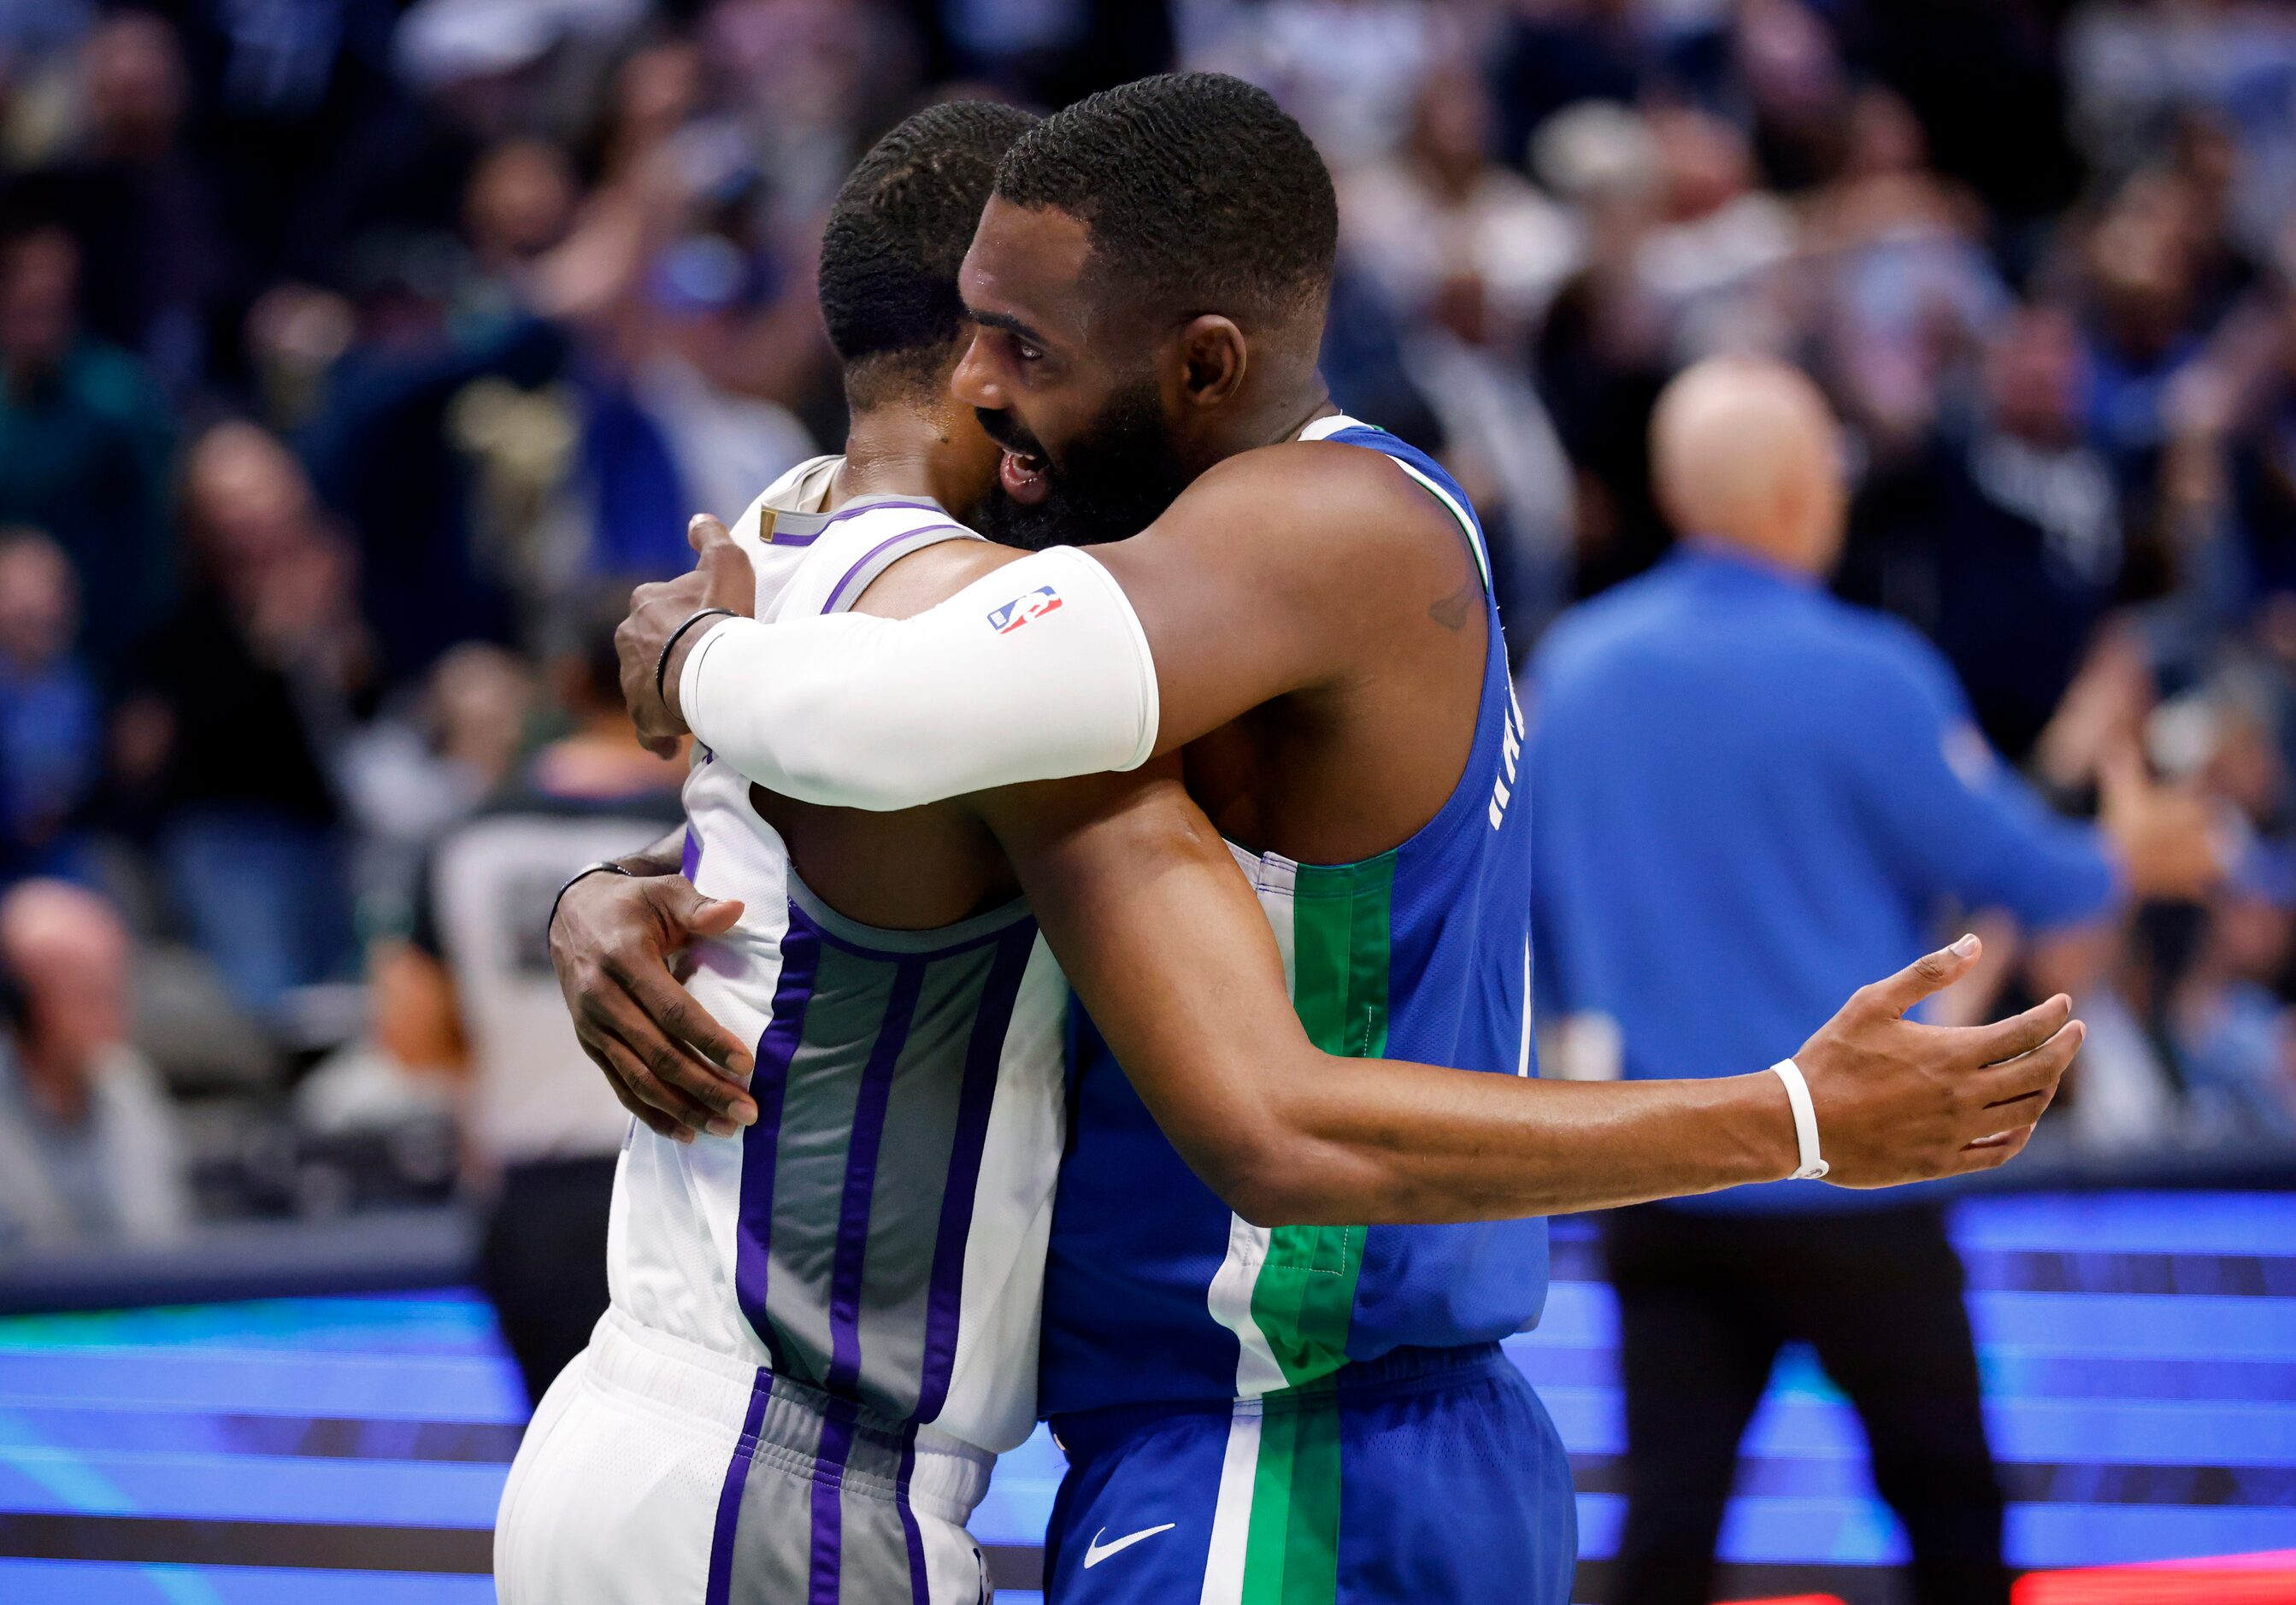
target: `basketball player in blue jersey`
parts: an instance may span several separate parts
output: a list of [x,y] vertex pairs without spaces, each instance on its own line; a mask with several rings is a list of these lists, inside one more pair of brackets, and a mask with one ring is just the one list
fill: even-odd
[[[946,542],[889,569],[860,610],[768,626],[696,611],[698,602],[740,613],[748,563],[720,530],[705,532],[698,581],[643,590],[624,644],[635,710],[660,738],[690,725],[718,761],[808,804],[894,809],[1004,788],[960,806],[991,831],[1094,1020],[1072,1049],[1070,1144],[1054,1219],[1041,1375],[1071,1467],[1051,1541],[1056,1596],[1132,1601],[1566,1599],[1572,1557],[1569,1473],[1550,1425],[1495,1342],[1537,1316],[1545,1276],[1542,1213],[1815,1169],[1821,1130],[1838,1179],[1869,1184],[1994,1162],[2013,1151],[2079,1038],[2060,999],[2009,1026],[1957,1036],[1896,1018],[1972,956],[1942,954],[1859,995],[1780,1073],[1693,1086],[1582,1087],[1528,1081],[1526,830],[1510,774],[1520,739],[1472,509],[1431,460],[1330,410],[1312,373],[1332,236],[1329,178],[1294,124],[1234,79],[1153,79],[1084,103],[1025,135],[1004,161],[964,274],[976,332],[953,384],[1006,447],[1002,486],[1027,519],[1069,536],[1153,526],[1100,558]],[[624,1088],[659,1112],[756,1118],[746,1093],[632,1046],[650,1013],[738,1071],[740,1044],[631,991],[591,1016],[616,1021]],[[635,975],[628,950],[584,979],[583,942],[611,946],[613,896],[660,940],[665,891],[595,876],[554,943],[586,991]],[[1017,782],[1139,766],[1149,748],[1175,754],[1231,846],[1197,827],[1169,766],[1043,789]],[[1246,941],[1229,915],[1242,865],[1265,920]],[[1872,1088],[1931,1092],[1878,1118]],[[1490,1076],[1379,1060],[1390,1052]]]

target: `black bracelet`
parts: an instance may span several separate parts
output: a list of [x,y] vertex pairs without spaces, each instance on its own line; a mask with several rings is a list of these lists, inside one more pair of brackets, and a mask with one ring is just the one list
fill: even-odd
[[610,872],[629,878],[639,878],[636,872],[613,860],[603,860],[586,865],[563,882],[554,898],[545,926],[545,946],[556,915],[565,895],[580,880],[595,872]]
[[666,672],[671,653],[683,635],[701,620],[714,617],[738,617],[733,610],[723,607],[710,607],[697,610],[684,620],[668,638],[658,659],[656,672],[657,697],[667,709]]

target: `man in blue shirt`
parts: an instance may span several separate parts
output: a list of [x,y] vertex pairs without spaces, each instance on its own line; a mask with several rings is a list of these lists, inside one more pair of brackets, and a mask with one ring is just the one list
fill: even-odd
[[[1653,421],[1653,470],[1668,515],[1689,537],[1659,569],[1576,611],[1552,632],[1538,657],[1532,751],[1537,937],[1542,1000],[1571,1020],[1599,1019],[1618,1060],[1607,1072],[1644,1079],[1786,1057],[1842,991],[1923,950],[1947,909],[2000,909],[2042,936],[2095,923],[2129,897],[2191,891],[2213,872],[2199,799],[2152,785],[2133,764],[2115,771],[2100,827],[2058,818],[1990,751],[1937,650],[1898,622],[1834,602],[1821,584],[1840,550],[1844,501],[1835,426],[1814,385],[1778,364],[1723,359],[1695,367],[1669,386]],[[1629,1500],[1614,1600],[1620,1605],[1703,1605],[1739,1439],[1783,1342],[1808,1340],[1866,1421],[1878,1486],[1907,1527],[1919,1598],[1959,1605],[2007,1601],[2000,1494],[1987,1447],[1959,1269],[1934,1206],[1775,1184],[1709,1201],[1622,1211],[1606,1221],[1606,1249],[1621,1305]]]

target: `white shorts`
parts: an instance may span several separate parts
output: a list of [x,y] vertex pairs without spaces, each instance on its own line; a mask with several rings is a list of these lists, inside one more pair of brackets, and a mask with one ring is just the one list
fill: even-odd
[[552,1385],[527,1430],[505,1485],[496,1530],[495,1576],[502,1605],[980,1605],[990,1597],[984,1560],[964,1525],[986,1490],[994,1456],[927,1429],[909,1429],[608,1312],[586,1348]]

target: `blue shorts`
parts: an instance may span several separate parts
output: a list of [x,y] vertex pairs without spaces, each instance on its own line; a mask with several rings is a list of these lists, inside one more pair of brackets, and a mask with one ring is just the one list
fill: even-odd
[[1126,1407],[1055,1419],[1052,1425],[1070,1462],[1054,1510],[1046,1555],[1049,1605],[1569,1605],[1576,1557],[1575,1500],[1566,1451],[1537,1395],[1495,1344],[1450,1350],[1407,1350],[1345,1369],[1333,1382],[1233,1405]]

